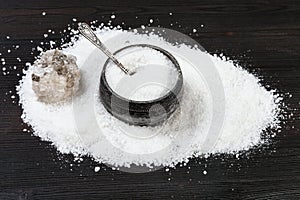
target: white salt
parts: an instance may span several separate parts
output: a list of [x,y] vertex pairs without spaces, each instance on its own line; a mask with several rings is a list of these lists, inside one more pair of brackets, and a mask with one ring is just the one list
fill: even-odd
[[97,165],[94,169],[95,172],[99,172],[100,171],[100,167],[98,166]]
[[135,71],[136,73],[130,76],[126,75],[123,71],[112,62],[109,62],[105,73],[107,81],[110,87],[118,94],[125,98],[137,101],[147,101],[156,99],[161,97],[174,88],[175,84],[178,79],[178,73],[175,67],[171,61],[164,55],[160,52],[156,50],[146,47],[135,47],[126,49],[119,54],[117,54],[117,57],[123,65],[127,67],[131,71]]
[[[173,166],[179,162],[185,163],[193,156],[204,156],[213,153],[232,153],[248,149],[264,142],[261,136],[262,132],[269,127],[278,128],[278,115],[281,98],[273,91],[269,91],[259,84],[259,79],[226,59],[213,56],[194,48],[182,44],[175,46],[156,36],[138,35],[133,33],[117,30],[110,30],[103,28],[96,31],[98,36],[105,42],[109,43],[110,49],[118,49],[123,41],[142,43],[148,43],[164,48],[173,54],[178,61],[182,69],[184,80],[184,91],[180,109],[167,121],[162,125],[155,127],[139,127],[131,126],[120,121],[110,115],[99,101],[98,94],[98,88],[101,66],[107,58],[100,55],[96,48],[91,48],[91,44],[80,36],[73,46],[64,48],[63,51],[77,57],[77,63],[82,73],[82,90],[80,95],[74,97],[73,102],[58,106],[48,105],[38,101],[31,87],[32,83],[31,76],[33,69],[31,65],[26,72],[18,88],[18,92],[23,110],[22,119],[32,127],[34,134],[43,140],[50,141],[62,153],[72,153],[76,155],[91,155],[96,161],[107,163],[114,166],[129,166],[133,164],[140,165]],[[204,150],[202,147],[211,136],[207,134],[211,123],[213,107],[211,99],[211,92],[203,79],[189,60],[181,56],[186,55],[190,58],[209,58],[216,68],[222,81],[225,98],[225,117],[221,131],[216,140],[216,144]],[[208,63],[198,63],[204,65]]]

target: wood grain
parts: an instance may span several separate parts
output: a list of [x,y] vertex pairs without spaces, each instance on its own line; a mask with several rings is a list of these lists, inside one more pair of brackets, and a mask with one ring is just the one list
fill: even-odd
[[[14,0],[8,1],[0,0],[0,51],[6,60],[6,67],[18,66],[16,70],[5,76],[1,73],[0,82],[0,200],[69,199],[75,200],[100,199],[293,199],[300,199],[300,107],[299,103],[300,91],[300,2],[291,0],[284,1],[274,0],[247,1],[217,0],[212,2],[207,0],[201,1],[194,0],[158,1],[118,0],[62,1]],[[112,170],[102,165],[100,173],[94,173],[94,167],[98,164],[87,158],[82,164],[74,163],[71,155],[60,155],[49,143],[41,141],[29,133],[23,133],[23,128],[29,128],[20,120],[21,110],[17,103],[12,103],[11,95],[15,93],[15,87],[20,79],[16,74],[21,74],[26,62],[32,62],[37,52],[30,53],[36,46],[51,39],[59,43],[66,34],[61,33],[68,25],[73,26],[72,18],[88,22],[96,19],[108,23],[113,12],[117,17],[112,24],[120,24],[124,21],[123,28],[136,27],[148,23],[150,18],[154,20],[153,26],[159,25],[189,34],[211,53],[223,53],[240,63],[248,70],[264,78],[261,84],[277,90],[286,96],[285,101],[288,106],[287,113],[293,110],[294,116],[284,120],[283,129],[274,139],[271,144],[242,154],[239,159],[229,155],[221,155],[206,159],[193,159],[188,165],[166,172],[162,170],[147,174],[130,174]],[[50,34],[46,40],[43,36],[49,29],[54,30],[56,34]],[[191,34],[193,28],[197,28],[197,33]],[[288,99],[287,91],[294,96]],[[20,45],[19,49],[14,49],[13,45]],[[208,171],[207,175],[203,175],[203,170]],[[21,63],[15,58],[21,58]],[[12,49],[11,54],[6,51]],[[41,12],[47,13],[44,17]],[[5,39],[8,34],[10,39]]]

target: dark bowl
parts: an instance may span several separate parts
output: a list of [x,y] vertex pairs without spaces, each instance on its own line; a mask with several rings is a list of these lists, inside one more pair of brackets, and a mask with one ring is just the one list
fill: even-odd
[[178,78],[176,83],[172,90],[171,90],[161,97],[153,100],[147,101],[136,101],[124,98],[113,91],[109,85],[107,81],[105,76],[106,68],[110,60],[108,59],[104,65],[100,79],[100,85],[99,89],[100,93],[100,99],[102,103],[108,112],[118,119],[131,125],[144,126],[155,126],[160,124],[164,122],[179,106],[182,94],[183,80],[182,72],[178,63],[176,59],[167,51],[159,47],[151,45],[145,44],[139,44],[137,45],[130,45],[118,50],[113,54],[115,55],[126,49],[134,47],[146,47],[154,49],[160,52],[166,56],[174,65],[178,71]]

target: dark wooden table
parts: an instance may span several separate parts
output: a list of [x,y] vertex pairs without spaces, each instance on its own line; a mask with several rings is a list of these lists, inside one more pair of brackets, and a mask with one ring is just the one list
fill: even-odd
[[[0,50],[8,68],[16,66],[18,70],[10,70],[10,74],[4,76],[1,71],[0,80],[0,200],[46,199],[66,199],[77,200],[100,199],[205,199],[300,199],[300,107],[299,103],[300,91],[300,1],[280,0],[271,1],[265,0],[244,2],[227,0],[207,1],[167,0],[163,1],[113,0],[66,1],[56,0],[51,1],[29,0],[0,0]],[[206,159],[193,159],[188,165],[169,171],[162,170],[146,174],[131,174],[112,170],[102,165],[99,173],[94,173],[94,168],[97,164],[87,157],[82,164],[74,163],[72,155],[60,155],[48,142],[42,142],[37,138],[21,131],[28,126],[23,124],[20,118],[21,110],[11,97],[15,92],[15,86],[21,78],[16,75],[21,74],[26,62],[32,62],[37,52],[34,48],[42,42],[47,43],[50,39],[58,42],[68,34],[58,33],[66,29],[69,22],[73,28],[72,18],[87,22],[97,19],[107,23],[113,12],[117,16],[113,23],[120,24],[124,21],[123,28],[138,27],[142,24],[147,24],[151,17],[154,21],[153,26],[161,25],[189,35],[196,26],[198,31],[190,35],[211,53],[223,53],[240,63],[248,70],[264,78],[261,84],[277,90],[284,95],[289,112],[294,109],[294,116],[284,120],[282,132],[278,134],[271,144],[243,154],[240,159],[227,155],[221,155]],[[46,39],[42,36],[49,29],[54,30],[56,34],[50,34]],[[19,45],[19,49],[14,49],[13,45]],[[203,170],[208,171],[207,175],[203,175]],[[288,98],[288,92],[292,94],[292,98]],[[44,17],[41,12],[47,12]],[[21,63],[15,58],[21,58]],[[45,43],[44,48],[50,47]],[[11,54],[6,51],[12,49]]]

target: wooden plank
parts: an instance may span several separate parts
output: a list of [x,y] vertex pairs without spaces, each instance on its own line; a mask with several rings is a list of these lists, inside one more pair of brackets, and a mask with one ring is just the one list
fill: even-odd
[[[8,75],[0,75],[0,199],[74,199],[123,199],[127,198],[148,199],[300,199],[300,110],[299,100],[300,94],[300,2],[291,0],[283,1],[227,1],[221,0],[213,1],[169,1],[105,0],[75,1],[42,1],[34,0],[20,1],[14,0],[8,1],[0,0],[0,51],[6,59],[6,66],[17,66],[17,70]],[[189,35],[195,27],[198,32],[190,35],[212,53],[222,53],[238,61],[248,70],[264,77],[262,83],[283,93],[290,92],[294,97],[285,100],[291,109],[296,109],[292,118],[286,119],[283,129],[269,146],[252,150],[250,154],[237,159],[233,156],[221,155],[206,159],[194,159],[186,166],[167,172],[162,170],[147,174],[130,174],[112,170],[102,165],[100,173],[94,173],[94,167],[98,164],[87,158],[82,164],[74,163],[71,155],[61,155],[47,142],[43,142],[27,133],[22,133],[23,128],[29,128],[20,120],[21,110],[17,104],[11,102],[10,96],[15,93],[15,86],[21,78],[16,75],[21,73],[26,62],[32,62],[37,52],[31,55],[32,48],[50,39],[59,42],[62,36],[59,32],[66,28],[69,22],[73,28],[72,17],[82,21],[89,21],[97,19],[107,23],[112,12],[117,16],[113,24],[125,23],[124,28],[138,27],[142,24],[147,24],[150,18],[154,20],[153,26],[159,25],[177,30]],[[42,34],[54,29],[54,34],[45,39]],[[14,50],[12,45],[20,45],[20,49]],[[17,56],[21,58],[21,62],[16,61]],[[204,175],[202,170],[207,170],[208,174]],[[7,49],[12,49],[12,53],[7,53]],[[11,40],[5,39],[8,34]],[[47,13],[44,17],[42,11]]]

